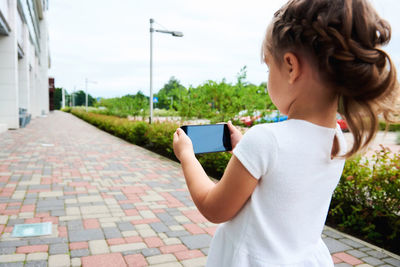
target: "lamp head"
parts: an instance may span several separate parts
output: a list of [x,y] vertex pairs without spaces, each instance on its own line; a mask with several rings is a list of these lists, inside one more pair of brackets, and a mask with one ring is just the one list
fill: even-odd
[[177,37],[183,37],[183,33],[178,31],[173,31],[172,34],[172,36]]

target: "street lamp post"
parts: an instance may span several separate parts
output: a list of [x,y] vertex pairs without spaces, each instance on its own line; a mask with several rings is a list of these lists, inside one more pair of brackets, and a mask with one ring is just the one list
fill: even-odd
[[175,37],[183,37],[183,33],[178,31],[171,31],[154,29],[153,27],[154,19],[151,18],[150,21],[150,113],[149,122],[151,125],[153,118],[153,79],[152,75],[153,61],[153,32],[158,32],[163,33],[170,34]]
[[85,108],[87,113],[88,109],[88,83],[98,84],[96,83],[98,82],[93,81],[89,81],[88,78],[85,78],[85,94],[86,92],[85,101]]

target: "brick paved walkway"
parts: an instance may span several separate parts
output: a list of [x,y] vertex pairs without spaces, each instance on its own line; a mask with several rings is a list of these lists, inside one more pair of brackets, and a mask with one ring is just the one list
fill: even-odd
[[[209,244],[216,227],[199,214],[189,196],[179,164],[105,133],[66,113],[54,112],[47,117],[34,119],[26,128],[6,132],[0,135],[0,266],[145,266],[204,266]],[[332,253],[336,266],[400,266],[400,258],[328,228],[324,232],[324,239]],[[45,222],[53,222],[53,232],[51,236],[24,238],[12,238],[11,233],[15,224]]]

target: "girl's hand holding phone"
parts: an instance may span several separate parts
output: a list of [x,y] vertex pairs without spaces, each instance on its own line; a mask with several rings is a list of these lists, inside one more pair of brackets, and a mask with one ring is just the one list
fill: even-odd
[[181,128],[178,128],[174,134],[173,139],[173,147],[175,155],[181,163],[183,159],[184,159],[189,156],[194,156],[194,154],[192,142],[188,136],[186,134]]
[[242,134],[240,130],[239,130],[233,125],[231,121],[230,120],[227,124],[230,132],[231,141],[232,149],[233,150],[241,139],[243,135]]

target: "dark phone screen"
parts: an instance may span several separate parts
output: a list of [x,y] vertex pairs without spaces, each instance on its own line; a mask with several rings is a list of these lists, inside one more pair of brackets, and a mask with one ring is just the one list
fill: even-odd
[[183,126],[181,127],[189,137],[192,142],[195,155],[196,154],[209,153],[216,152],[229,151],[232,149],[231,146],[230,133],[228,128],[226,124],[217,124],[213,125],[197,125]]

